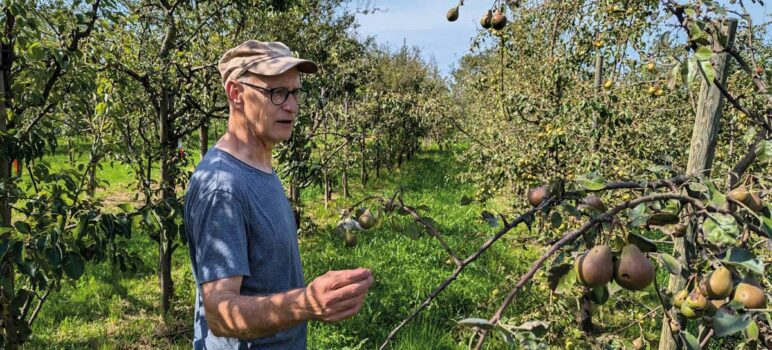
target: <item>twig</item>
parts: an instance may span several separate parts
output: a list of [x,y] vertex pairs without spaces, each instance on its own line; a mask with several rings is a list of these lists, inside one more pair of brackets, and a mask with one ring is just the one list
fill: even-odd
[[453,259],[457,267],[461,266],[462,263],[455,253],[447,244],[442,238],[438,230],[417,213],[416,211],[405,205],[401,198],[399,200],[400,204],[404,210],[408,212],[416,221],[428,228],[430,233],[437,239],[446,251]]

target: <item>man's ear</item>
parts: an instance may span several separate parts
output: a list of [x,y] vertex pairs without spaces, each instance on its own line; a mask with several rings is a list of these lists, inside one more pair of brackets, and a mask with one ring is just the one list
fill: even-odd
[[235,81],[230,80],[226,83],[225,88],[226,93],[229,102],[238,105],[243,105],[243,98],[242,100],[243,92],[243,87]]

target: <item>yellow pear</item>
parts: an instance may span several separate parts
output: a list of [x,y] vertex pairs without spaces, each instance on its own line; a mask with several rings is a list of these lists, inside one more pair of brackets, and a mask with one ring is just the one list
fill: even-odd
[[733,283],[731,271],[725,267],[722,266],[710,275],[706,284],[706,294],[711,299],[723,299],[729,296],[732,290]]
[[739,283],[735,289],[734,300],[739,302],[749,309],[765,308],[766,304],[766,296],[759,286],[758,282],[749,278],[745,278]]

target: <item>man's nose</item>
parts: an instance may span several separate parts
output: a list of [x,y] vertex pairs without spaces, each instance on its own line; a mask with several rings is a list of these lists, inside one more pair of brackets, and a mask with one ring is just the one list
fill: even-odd
[[285,102],[281,106],[281,108],[287,112],[292,113],[297,113],[299,108],[298,103],[295,97],[291,94],[290,94]]

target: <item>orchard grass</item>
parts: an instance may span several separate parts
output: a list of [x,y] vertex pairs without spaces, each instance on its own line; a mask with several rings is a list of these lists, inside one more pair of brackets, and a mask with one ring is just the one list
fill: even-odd
[[[317,231],[300,237],[300,248],[307,281],[329,270],[365,267],[372,269],[375,281],[360,313],[352,319],[336,324],[309,322],[309,349],[376,349],[393,328],[422,302],[434,288],[452,273],[454,265],[437,241],[424,234],[416,240],[397,230],[380,214],[378,226],[358,234],[358,245],[348,248],[333,229],[340,211],[368,195],[390,196],[397,189],[403,189],[406,205],[427,205],[431,211],[424,213],[438,222],[443,236],[462,259],[472,253],[500,227],[492,228],[479,216],[483,209],[495,212],[509,212],[502,200],[483,207],[476,202],[467,206],[459,206],[460,197],[474,193],[474,188],[455,179],[463,166],[456,162],[451,152],[429,147],[399,169],[383,170],[380,180],[373,177],[365,188],[358,181],[358,174],[349,174],[351,196],[345,200],[335,193],[328,209],[324,208],[321,188],[306,188],[302,193],[305,212],[318,226]],[[176,293],[170,313],[163,318],[160,314],[160,298],[155,268],[158,257],[157,246],[146,234],[135,232],[129,246],[143,258],[136,271],[122,272],[110,264],[89,264],[81,280],[65,284],[60,292],[51,294],[34,325],[33,334],[25,349],[191,349],[194,287],[186,245],[174,251],[173,276]],[[466,349],[472,332],[457,326],[456,321],[468,317],[490,317],[516,280],[544,250],[544,246],[514,241],[514,238],[535,235],[522,226],[511,232],[473,263],[414,320],[406,325],[397,336],[390,349]],[[521,292],[506,314],[515,325],[530,320],[564,320],[551,326],[549,342],[556,348],[562,348],[567,341],[579,348],[590,345],[579,331],[575,315],[575,297],[551,296],[542,277]],[[651,287],[635,295],[628,292],[596,310],[594,321],[606,330],[619,329],[658,305]],[[98,194],[107,205],[121,203],[110,196],[127,198],[126,189],[133,181],[127,167],[116,163],[100,172],[110,184]],[[643,330],[649,340],[658,338],[659,314],[617,335],[631,342]],[[507,348],[497,334],[488,339],[486,349]],[[52,156],[51,165],[70,161],[65,154]],[[396,220],[405,224],[407,217],[390,214]],[[666,283],[666,275],[659,270],[659,283]],[[614,308],[633,311],[619,314]],[[198,159],[196,152],[190,152],[193,159]]]

